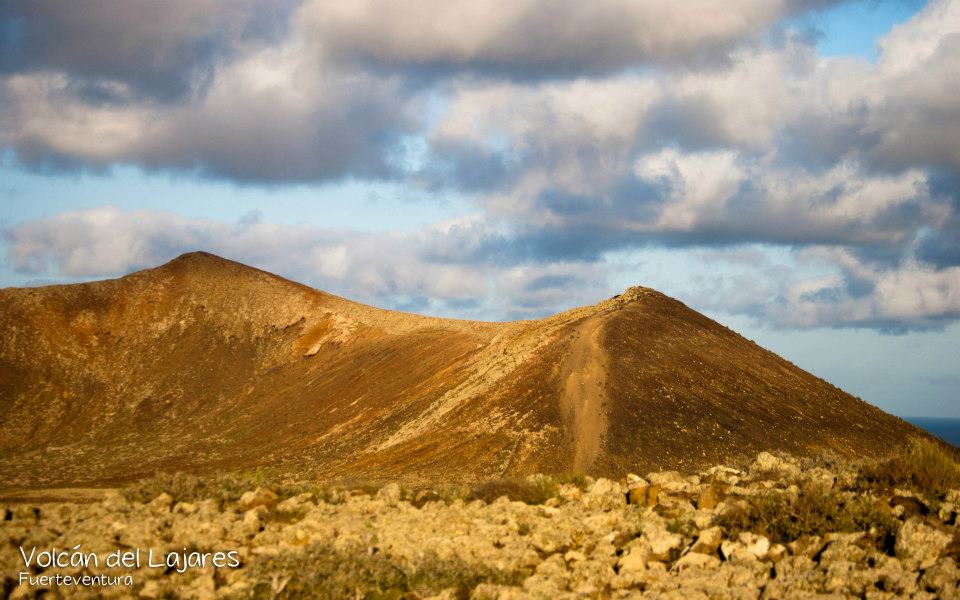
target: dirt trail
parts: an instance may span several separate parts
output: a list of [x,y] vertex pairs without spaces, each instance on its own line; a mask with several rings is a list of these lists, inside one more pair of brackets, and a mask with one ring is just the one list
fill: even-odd
[[606,397],[605,385],[607,373],[607,356],[601,344],[603,318],[599,316],[587,319],[575,332],[571,345],[570,353],[564,361],[561,372],[564,387],[560,402],[564,420],[572,433],[575,451],[573,469],[587,473],[600,453],[602,439],[607,427],[607,420],[605,411]]

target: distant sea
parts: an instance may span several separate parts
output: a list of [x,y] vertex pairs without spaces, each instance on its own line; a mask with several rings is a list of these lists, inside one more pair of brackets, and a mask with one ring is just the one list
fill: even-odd
[[955,446],[960,447],[960,418],[941,418],[919,417],[901,417],[905,420],[915,425],[940,438]]

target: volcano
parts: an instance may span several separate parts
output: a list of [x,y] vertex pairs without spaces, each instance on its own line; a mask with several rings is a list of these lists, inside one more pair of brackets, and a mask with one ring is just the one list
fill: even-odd
[[207,472],[263,467],[306,478],[463,480],[546,472],[578,472],[606,476],[734,462],[763,450],[780,450],[801,456],[828,451],[846,457],[880,454],[919,430],[814,376],[668,296],[646,287],[634,287],[613,298],[534,321],[482,322],[435,318],[365,306],[207,253],[189,253],[163,265],[116,279],[82,284],[0,289],[0,485],[11,487],[110,485],[163,471]]

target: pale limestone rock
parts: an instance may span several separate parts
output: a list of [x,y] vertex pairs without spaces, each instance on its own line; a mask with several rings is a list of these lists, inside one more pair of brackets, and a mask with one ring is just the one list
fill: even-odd
[[630,488],[627,494],[627,500],[630,505],[651,508],[657,505],[659,499],[660,485],[641,485]]
[[739,541],[744,545],[744,550],[755,559],[759,560],[763,560],[766,556],[770,548],[770,544],[769,539],[764,536],[748,532],[744,532],[739,535]]
[[271,490],[263,487],[259,487],[255,490],[246,492],[241,496],[237,506],[239,512],[246,512],[256,507],[263,507],[269,510],[276,506],[278,499],[278,495]]
[[880,554],[876,561],[876,565],[872,571],[876,588],[898,595],[908,595],[914,593],[917,589],[918,573],[910,569],[905,568],[903,562],[895,558]]
[[744,545],[740,542],[731,540],[724,540],[720,546],[720,552],[724,559],[728,561],[733,560],[736,558],[746,558],[747,554],[744,549]]
[[794,461],[777,457],[768,452],[761,452],[750,466],[750,470],[751,474],[756,474],[762,472],[777,472],[782,479],[790,479],[799,477],[801,474],[801,469]]
[[558,489],[558,496],[563,500],[567,502],[579,502],[583,495],[582,491],[577,485],[566,483],[560,485]]
[[778,562],[787,556],[787,548],[782,544],[772,544],[767,554],[767,559],[774,563]]
[[803,479],[808,482],[827,488],[833,488],[837,480],[837,476],[832,472],[827,469],[820,467],[815,467],[808,470],[803,473]]
[[192,514],[196,512],[197,508],[195,504],[187,502],[178,502],[173,508],[173,512],[176,514],[183,514],[187,515]]
[[718,557],[700,553],[690,552],[683,556],[674,563],[674,569],[681,571],[691,568],[709,569],[718,568],[722,563]]
[[391,483],[379,490],[376,495],[377,499],[382,501],[388,506],[395,506],[402,500],[402,490],[398,483]]
[[648,543],[644,539],[643,543],[636,543],[618,559],[617,563],[620,574],[625,576],[636,575],[640,573],[646,569],[646,564],[650,556],[650,548]]
[[721,500],[721,491],[718,486],[711,484],[703,487],[700,492],[697,498],[697,510],[714,510]]
[[261,531],[263,527],[263,521],[266,511],[264,507],[259,505],[250,509],[245,512],[241,523],[241,529],[243,536],[252,537]]
[[725,503],[719,503],[716,511],[705,512],[707,511],[697,511],[692,514],[691,519],[697,529],[702,530],[711,527],[715,519],[715,512],[719,512],[725,505]]
[[160,514],[167,513],[171,510],[174,500],[170,494],[163,492],[157,496],[157,497],[150,501],[149,506],[150,510],[155,514]]
[[686,478],[676,471],[665,471],[663,472],[648,473],[647,478],[651,484],[659,485],[663,491],[674,493],[690,491],[693,486]]
[[312,506],[315,497],[313,493],[309,492],[305,492],[287,499],[277,504],[277,509],[283,511],[292,511],[305,508],[309,505]]
[[790,553],[795,556],[803,556],[812,558],[820,553],[824,549],[826,542],[818,536],[805,536],[789,543],[788,546]]
[[532,594],[550,597],[565,589],[569,585],[570,575],[562,556],[558,554],[552,554],[537,567],[535,573],[523,581],[523,588]]
[[654,530],[645,531],[645,535],[650,545],[650,559],[665,562],[670,560],[674,551],[678,551],[681,547],[684,539],[678,534],[669,532],[665,529],[652,529]]
[[722,541],[723,533],[720,527],[715,526],[700,531],[698,538],[690,548],[690,552],[709,555],[715,555]]
[[911,518],[902,525],[897,533],[895,547],[897,557],[909,564],[925,569],[935,564],[940,555],[952,540],[952,536],[944,532],[924,524],[919,518]]
[[582,498],[582,502],[588,509],[599,510],[611,510],[622,507],[625,503],[625,495],[619,484],[608,479],[603,478],[599,478],[590,486],[587,492]]
[[960,569],[954,559],[947,557],[940,559],[932,566],[926,570],[920,580],[920,584],[922,588],[934,590],[940,598],[947,600],[960,598]]
[[724,466],[715,466],[703,473],[704,477],[713,481],[729,485],[735,485],[739,483],[743,473],[739,470]]

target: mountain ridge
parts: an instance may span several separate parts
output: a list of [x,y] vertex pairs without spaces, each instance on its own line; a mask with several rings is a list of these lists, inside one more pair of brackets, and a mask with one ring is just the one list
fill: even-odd
[[692,467],[778,449],[803,455],[826,451],[848,456],[879,452],[920,431],[823,381],[658,291],[638,286],[606,300],[533,321],[489,322],[429,317],[367,306],[201,251],[116,279],[74,285],[0,289],[0,407],[9,417],[0,427],[0,486],[104,485],[164,470],[202,471],[269,466],[297,476],[438,479],[491,477],[536,472],[582,471],[600,475],[633,470]]

